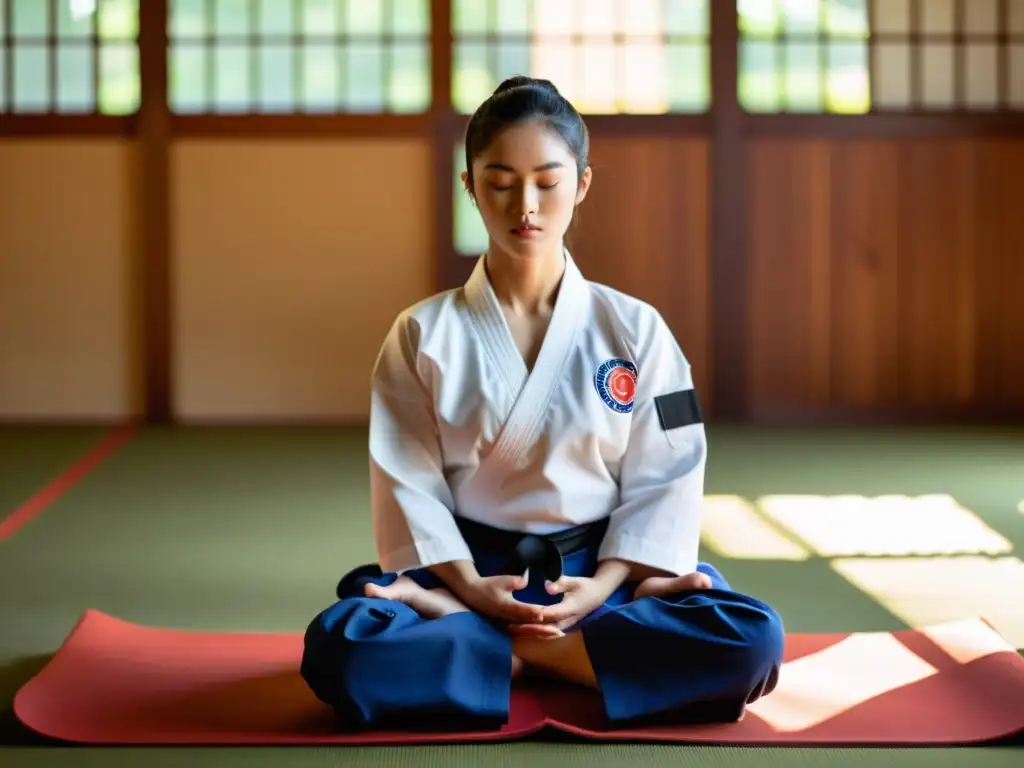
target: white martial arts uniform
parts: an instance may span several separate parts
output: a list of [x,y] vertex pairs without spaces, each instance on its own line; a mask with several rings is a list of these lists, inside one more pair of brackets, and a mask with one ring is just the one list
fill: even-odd
[[[775,688],[785,639],[780,616],[765,602],[734,591],[713,566],[697,561],[707,442],[688,363],[657,311],[642,302],[586,280],[567,253],[565,271],[548,331],[532,374],[526,370],[480,260],[466,286],[437,295],[403,312],[389,333],[374,370],[370,443],[372,502],[379,561],[348,570],[336,586],[337,601],[317,615],[306,631],[301,672],[315,696],[331,705],[345,728],[419,728],[435,715],[449,731],[465,721],[492,728],[509,721],[513,638],[500,620],[469,610],[429,619],[400,601],[366,596],[367,585],[393,585],[401,572],[428,591],[445,585],[427,566],[469,558],[484,577],[536,566],[518,600],[548,605],[560,601],[542,586],[546,578],[593,576],[601,559],[618,558],[678,574],[702,572],[713,587],[635,599],[635,582],[622,583],[604,602],[567,631],[580,631],[608,720],[622,723],[694,709],[714,719],[734,719],[746,705]],[[549,563],[537,542],[562,542]],[[524,533],[484,543],[494,528]],[[597,532],[580,545],[567,545],[579,531]]]
[[[380,566],[386,572],[400,572],[473,556],[454,522],[453,513],[503,529],[543,534],[610,517],[598,558],[619,558],[682,575],[696,570],[706,454],[704,425],[694,415],[692,368],[659,313],[645,302],[585,279],[567,251],[564,274],[544,343],[531,373],[516,346],[480,258],[466,286],[438,294],[401,313],[388,334],[373,372],[370,446],[372,505]],[[679,402],[689,403],[691,416],[676,418]]]

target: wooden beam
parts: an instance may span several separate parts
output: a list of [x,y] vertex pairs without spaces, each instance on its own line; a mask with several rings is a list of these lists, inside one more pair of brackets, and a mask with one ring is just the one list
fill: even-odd
[[140,282],[144,384],[144,417],[148,423],[165,424],[173,421],[172,382],[171,276],[172,228],[170,218],[170,183],[169,152],[171,123],[169,110],[167,64],[167,36],[168,0],[147,0],[140,4],[139,39],[141,98],[137,119],[139,160],[137,181],[139,224],[137,243],[140,269]]
[[711,4],[711,30],[712,112],[710,218],[711,356],[713,400],[712,417],[715,421],[742,421],[749,415],[748,348],[747,315],[749,300],[746,237],[747,222],[745,192],[747,171],[743,112],[738,97],[739,36],[736,4],[732,2],[715,2]]
[[999,138],[1014,139],[1024,135],[1024,113],[1008,111],[973,113],[966,111],[930,112],[911,110],[907,111],[879,111],[856,115],[830,114],[753,114],[744,116],[744,134],[749,137],[764,138],[823,139],[895,139],[904,140],[938,138]]
[[424,137],[430,133],[430,119],[428,114],[397,115],[393,114],[306,114],[302,113],[268,114],[257,113],[232,115],[218,114],[177,115],[171,116],[171,134],[177,138],[243,138],[256,137],[270,139],[316,138],[361,138]]
[[28,113],[8,114],[0,112],[0,137],[75,137],[114,136],[133,137],[136,132],[136,115],[69,114],[45,113],[32,114]]
[[453,287],[461,281],[451,273],[456,262],[454,258],[454,219],[453,148],[462,123],[454,113],[452,102],[452,68],[454,39],[452,31],[451,2],[431,2],[431,67],[432,97],[429,115],[431,123],[430,133],[432,149],[432,177],[434,181],[432,218],[434,233],[434,289],[440,291]]

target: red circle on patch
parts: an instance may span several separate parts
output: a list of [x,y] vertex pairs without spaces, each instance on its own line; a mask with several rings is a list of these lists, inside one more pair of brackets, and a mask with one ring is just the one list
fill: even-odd
[[636,383],[635,378],[630,371],[623,367],[618,367],[609,373],[607,380],[607,385],[609,393],[620,403],[625,404],[631,403],[635,395]]

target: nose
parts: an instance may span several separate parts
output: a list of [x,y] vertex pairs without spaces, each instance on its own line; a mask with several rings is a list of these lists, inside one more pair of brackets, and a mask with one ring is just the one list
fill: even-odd
[[521,188],[518,202],[520,209],[519,213],[522,215],[531,215],[537,212],[539,204],[539,195],[535,184],[529,183],[524,183]]

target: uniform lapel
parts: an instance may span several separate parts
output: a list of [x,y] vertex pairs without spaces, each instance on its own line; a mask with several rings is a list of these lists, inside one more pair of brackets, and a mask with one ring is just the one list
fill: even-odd
[[515,344],[498,301],[484,270],[484,258],[480,259],[466,287],[467,298],[474,324],[490,356],[513,393],[514,402],[508,414],[502,414],[503,425],[493,449],[478,469],[510,470],[515,468],[521,456],[539,438],[552,395],[562,379],[563,372],[587,318],[586,302],[589,297],[588,285],[570,254],[566,251],[564,273],[550,323],[532,372],[528,370]]
[[[485,257],[480,257],[466,285],[466,298],[474,328],[484,347],[488,357],[499,372],[512,396],[511,401],[515,400],[524,387],[529,373],[512,337],[499,302],[490,284],[485,267]],[[503,422],[509,417],[507,412],[500,415]]]

